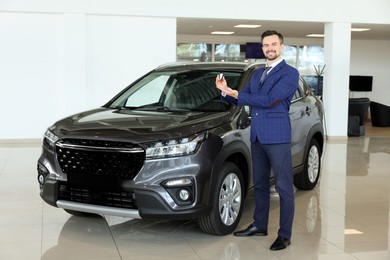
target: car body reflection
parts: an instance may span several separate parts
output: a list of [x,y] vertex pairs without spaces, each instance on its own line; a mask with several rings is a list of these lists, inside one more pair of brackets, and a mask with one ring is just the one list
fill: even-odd
[[[141,257],[149,259],[177,259],[177,257],[193,259],[198,259],[202,254],[213,255],[213,259],[234,260],[244,259],[249,256],[245,244],[248,240],[232,236],[211,236],[201,232],[195,221],[161,220],[147,220],[129,219],[117,217],[96,215],[92,218],[72,216],[65,222],[61,230],[56,244],[43,253],[42,260],[57,259],[78,259],[86,257],[107,258],[114,258],[118,256],[128,256]],[[296,191],[296,206],[295,225],[299,231],[293,243],[297,244],[309,241],[313,246],[318,246],[321,235],[321,219],[318,188],[308,192]],[[251,214],[253,199],[250,195],[246,207],[247,211],[243,214]],[[250,242],[261,247],[261,237],[252,237]],[[276,200],[271,211],[278,211]],[[255,258],[256,250],[252,252]]]

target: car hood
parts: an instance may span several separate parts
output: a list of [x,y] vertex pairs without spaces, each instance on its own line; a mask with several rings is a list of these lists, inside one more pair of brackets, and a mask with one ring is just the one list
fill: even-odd
[[59,121],[51,127],[51,130],[61,138],[77,138],[98,139],[124,141],[138,143],[181,137],[208,130],[224,124],[228,123],[229,112],[216,112],[212,113],[200,112],[168,112],[146,111],[139,111],[124,109],[118,109],[100,108],[76,114]]

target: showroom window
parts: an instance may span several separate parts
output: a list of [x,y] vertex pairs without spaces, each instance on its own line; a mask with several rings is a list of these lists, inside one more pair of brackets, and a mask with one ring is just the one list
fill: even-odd
[[181,44],[177,44],[176,52],[177,57],[177,61],[197,61],[201,62],[212,61],[212,44],[200,43],[179,43]]
[[194,61],[201,62],[212,61],[235,62],[249,62],[245,58],[245,45],[239,44],[217,44],[195,43],[181,43],[177,45],[177,61]]
[[[246,44],[231,44],[219,43],[215,44],[201,43],[179,43],[177,46],[177,61],[196,61],[201,62],[212,61],[235,62],[246,62],[250,63],[256,61],[263,61],[263,59],[250,59],[246,58]],[[283,57],[288,64],[298,69],[301,76],[305,79],[316,95],[322,95],[322,76],[318,77],[318,72],[323,72],[324,62],[323,46],[307,46],[285,45],[284,48]]]
[[298,47],[294,45],[285,45],[284,47],[283,56],[284,60],[285,58],[286,63],[292,66],[297,68],[298,52]]
[[[179,43],[177,46],[177,61],[197,61],[201,62],[208,61],[230,61],[251,62],[254,60],[246,59],[245,56],[245,44],[227,44],[219,43],[215,44],[201,43]],[[297,68],[302,74],[306,75],[315,74],[314,66],[323,66],[324,55],[323,54],[323,46],[307,46],[285,45],[283,56],[287,63]]]
[[306,74],[311,74],[315,72],[314,69],[314,65],[323,65],[324,58],[323,51],[323,47],[321,46],[299,46],[299,50],[298,51],[299,55],[298,60],[298,69],[301,73]]
[[302,76],[313,91],[315,95],[322,96],[323,79],[322,75],[324,71],[324,54],[322,46],[298,46],[298,52],[299,56],[297,59],[297,65],[296,67],[299,71]]
[[242,48],[241,48],[240,44],[215,44],[215,51],[214,60],[217,61],[233,61],[235,62],[244,61],[245,57],[245,52],[242,52]]

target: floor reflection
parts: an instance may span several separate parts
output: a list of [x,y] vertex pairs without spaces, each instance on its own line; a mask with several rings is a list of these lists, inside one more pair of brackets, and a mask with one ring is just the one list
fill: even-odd
[[[265,242],[261,237],[237,238],[231,235],[223,237],[209,235],[202,233],[194,221],[146,220],[129,219],[109,216],[80,217],[72,216],[64,224],[59,234],[56,245],[46,250],[42,256],[42,260],[55,259],[77,259],[85,257],[113,257],[118,254],[125,257],[135,256],[147,259],[176,259],[180,256],[190,259],[209,259],[210,254],[215,259],[234,260],[245,259],[255,255],[245,247],[248,241],[254,246],[261,248],[260,252],[268,257],[272,255],[268,250],[268,238]],[[318,247],[321,236],[321,216],[319,204],[319,189],[307,192],[297,191],[296,196],[297,208],[295,217],[296,243],[300,240],[310,241],[312,248]],[[277,195],[272,198],[271,222],[273,231],[276,231],[278,210]],[[246,204],[245,218],[249,219],[252,213],[253,197],[250,195]],[[316,254],[316,250],[312,250],[311,254]],[[263,247],[258,243],[263,242]]]
[[[244,259],[344,259],[373,260],[390,259],[389,248],[390,227],[389,223],[390,209],[390,137],[352,137],[345,141],[328,141],[325,147],[322,165],[322,174],[318,187],[310,191],[295,191],[296,207],[294,221],[292,243],[286,250],[276,252],[270,251],[269,247],[276,237],[279,219],[279,198],[275,192],[271,199],[270,224],[267,237],[254,237],[242,238],[231,235],[223,236],[214,236],[203,233],[194,221],[139,220],[105,216],[96,216],[87,218],[72,216],[60,209],[46,205],[39,197],[35,171],[37,159],[40,153],[40,147],[0,147],[0,235],[0,259],[37,259],[48,260],[63,259],[82,260],[167,259],[211,259],[237,260]],[[251,224],[254,204],[253,192],[249,192],[238,229]]]

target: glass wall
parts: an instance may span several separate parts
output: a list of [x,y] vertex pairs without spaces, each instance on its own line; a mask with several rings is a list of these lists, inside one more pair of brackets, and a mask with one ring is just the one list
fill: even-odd
[[[298,69],[301,76],[305,79],[316,95],[322,95],[322,75],[324,68],[324,55],[322,46],[307,46],[285,45],[284,48],[283,57],[288,64]],[[219,43],[215,44],[201,43],[181,43],[177,45],[177,61],[195,61],[202,62],[211,61],[234,62],[247,62],[249,63],[261,60],[245,59],[245,44],[231,44]]]
[[201,62],[212,61],[213,57],[212,56],[212,44],[200,43],[179,43],[181,44],[177,44],[177,61],[197,61]]
[[300,74],[305,80],[311,88],[316,95],[322,96],[322,88],[323,84],[322,77],[324,66],[324,55],[322,46],[299,46],[298,52],[299,56],[297,60],[297,69],[299,70]]
[[244,61],[245,53],[246,52],[241,52],[240,44],[215,44],[215,61],[233,61],[237,62],[240,61]]
[[199,43],[178,43],[177,46],[177,61],[187,61],[208,62],[212,61],[227,62],[252,62],[257,60],[249,59],[245,59],[245,44],[231,44],[219,43],[215,44]]
[[298,50],[297,46],[291,45],[285,45],[284,48],[283,55],[282,55],[286,62],[288,64],[294,67],[297,67]]
[[300,72],[305,75],[310,75],[315,74],[315,70],[318,66],[322,67],[324,63],[324,59],[323,48],[322,46],[299,46],[299,54],[297,67]]

